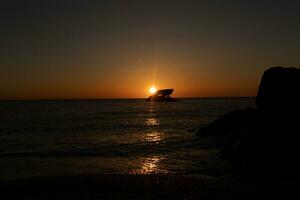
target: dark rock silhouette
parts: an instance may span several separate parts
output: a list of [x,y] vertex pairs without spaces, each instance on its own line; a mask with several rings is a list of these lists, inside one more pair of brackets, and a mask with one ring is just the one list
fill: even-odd
[[288,178],[300,175],[299,171],[300,167],[299,145],[300,141],[300,111],[299,107],[300,103],[299,99],[300,91],[300,69],[292,68],[274,67],[265,71],[261,81],[256,99],[256,107],[233,111],[226,114],[200,130],[197,135],[215,134],[217,138],[218,144],[222,147],[221,157],[231,161],[234,165],[234,171],[242,178],[249,180],[254,180],[259,176],[260,178],[265,177],[269,178],[274,176],[282,178]]
[[178,101],[178,100],[170,96],[173,93],[174,89],[162,89],[157,91],[152,95],[147,98],[146,101],[169,101],[173,102]]
[[261,80],[256,100],[256,104],[259,108],[264,109],[273,109],[283,111],[293,111],[295,107],[299,107],[300,97],[300,69],[294,68],[273,67],[265,71]]

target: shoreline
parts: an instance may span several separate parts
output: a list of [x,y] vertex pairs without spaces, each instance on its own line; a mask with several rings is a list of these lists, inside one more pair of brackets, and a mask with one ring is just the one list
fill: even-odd
[[281,197],[285,199],[299,196],[298,191],[298,180],[282,180],[275,177],[264,181],[245,182],[237,180],[232,180],[207,176],[198,174],[177,175],[171,174],[123,174],[99,174],[97,175],[78,175],[48,176],[0,181],[0,189],[2,196],[11,197],[8,199],[31,199],[29,200],[41,199],[45,200],[50,199],[60,200],[71,199],[127,199],[218,199],[222,200],[231,199],[255,199],[259,196],[269,199],[274,197]]

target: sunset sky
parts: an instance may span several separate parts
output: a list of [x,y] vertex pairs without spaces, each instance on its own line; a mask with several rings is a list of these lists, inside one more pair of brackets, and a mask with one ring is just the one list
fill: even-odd
[[263,71],[271,66],[300,66],[300,60],[300,5],[297,1],[281,0],[226,1],[152,0],[147,1],[137,0],[104,0],[98,1],[80,0],[54,0],[48,1],[12,0],[0,5],[0,99],[107,98],[124,98],[147,97],[151,86],[158,88],[175,88],[174,97],[237,96],[254,96]]

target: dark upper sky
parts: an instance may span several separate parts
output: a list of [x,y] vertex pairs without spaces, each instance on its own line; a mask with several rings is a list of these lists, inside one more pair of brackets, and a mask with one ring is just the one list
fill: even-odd
[[276,65],[293,66],[300,66],[300,13],[300,2],[287,0],[233,1],[195,1],[155,0],[143,1],[125,0],[121,1],[111,0],[91,1],[85,0],[53,1],[7,0],[7,3],[1,2],[0,11],[1,38],[0,53],[0,99],[39,98],[94,98],[127,97],[144,97],[148,95],[147,90],[152,85],[162,89],[168,87],[175,88],[175,96],[244,96],[255,95],[261,74],[267,67]]

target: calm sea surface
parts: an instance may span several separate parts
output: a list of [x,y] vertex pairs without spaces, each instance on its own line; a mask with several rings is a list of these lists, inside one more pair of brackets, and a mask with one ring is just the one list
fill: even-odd
[[89,100],[13,101],[0,101],[0,179],[6,179],[37,176],[68,175],[77,174],[81,175],[100,174],[137,174],[160,173],[191,174],[211,174],[218,173],[226,164],[219,160],[216,155],[218,151],[211,137],[200,137],[195,135],[198,129],[227,112],[236,109],[248,107],[254,104],[254,98],[203,98],[199,99],[183,99],[179,102],[146,102],[141,99],[119,100]]

